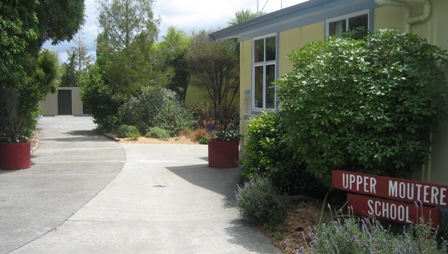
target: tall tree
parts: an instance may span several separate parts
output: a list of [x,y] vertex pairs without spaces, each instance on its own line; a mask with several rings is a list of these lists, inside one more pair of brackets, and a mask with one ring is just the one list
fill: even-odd
[[[106,67],[122,69],[121,73],[125,75],[124,77],[114,77],[126,84],[120,84],[125,91],[133,90],[141,76],[148,77],[151,69],[150,60],[150,51],[157,35],[157,30],[158,20],[154,19],[152,10],[153,0],[101,0],[99,3],[99,16],[98,20],[101,31],[97,41],[98,47],[97,55],[104,56]],[[133,76],[139,73],[143,75],[137,77]]]
[[151,81],[152,70],[151,55],[151,49],[157,35],[157,30],[158,20],[154,19],[152,10],[153,0],[99,0],[99,26],[101,30],[97,40],[97,55],[104,70],[104,76],[111,85],[119,87],[119,91],[124,94],[129,102],[134,93],[138,91],[141,86],[149,84]]
[[182,101],[185,101],[187,91],[189,83],[190,77],[191,76],[185,56],[188,49],[191,44],[191,37],[184,32],[173,27],[169,27],[167,34],[163,38],[164,40],[157,45],[158,67],[163,74],[163,76],[168,76],[167,87],[172,90],[178,93]]
[[74,41],[76,46],[70,48],[67,52],[68,58],[68,62],[62,65],[64,72],[62,76],[61,83],[62,86],[79,86],[80,76],[86,74],[93,62],[93,56],[89,54],[89,52],[86,45],[83,41],[85,37],[84,37],[82,32],[80,31],[77,35]]
[[77,35],[74,41],[75,43],[75,47],[72,47],[71,50],[70,50],[75,57],[76,64],[75,68],[77,72],[83,73],[85,74],[93,63],[94,58],[91,54],[90,56],[87,46],[84,42],[85,38],[84,34],[81,30]]
[[63,74],[62,73],[61,82],[61,86],[67,87],[78,86],[79,86],[79,76],[76,70],[76,56],[74,52],[67,52],[68,54],[68,62],[64,63],[61,65]]
[[239,90],[239,60],[237,50],[237,42],[233,40],[209,41],[207,32],[203,30],[193,36],[192,44],[189,49],[186,56],[188,64],[193,74],[196,78],[195,83],[206,91],[213,103],[213,108],[217,117],[225,120],[226,116],[219,117],[220,112],[226,112],[232,104]]

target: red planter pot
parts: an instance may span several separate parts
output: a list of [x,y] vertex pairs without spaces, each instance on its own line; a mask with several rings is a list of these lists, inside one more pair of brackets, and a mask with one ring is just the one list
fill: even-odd
[[28,141],[28,143],[0,143],[0,169],[7,170],[26,169],[31,167],[31,145]]
[[208,151],[209,167],[216,168],[230,168],[238,166],[239,154],[239,141],[208,141]]

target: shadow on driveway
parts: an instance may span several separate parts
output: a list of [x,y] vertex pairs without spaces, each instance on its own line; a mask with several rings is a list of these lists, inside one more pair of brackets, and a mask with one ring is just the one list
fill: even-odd
[[228,199],[227,204],[233,206],[233,201],[237,187],[237,180],[239,169],[237,168],[218,169],[207,167],[209,166],[202,164],[198,165],[194,165],[173,167],[167,167],[168,170],[185,180],[194,185],[201,187],[219,194],[224,196]]

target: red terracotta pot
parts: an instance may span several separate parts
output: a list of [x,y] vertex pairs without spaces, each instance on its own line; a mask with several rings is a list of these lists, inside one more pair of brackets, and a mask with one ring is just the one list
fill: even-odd
[[0,169],[7,170],[25,169],[30,168],[31,164],[31,145],[28,141],[27,143],[0,143]]
[[230,168],[238,166],[239,154],[239,141],[208,141],[208,151],[209,167],[216,168]]

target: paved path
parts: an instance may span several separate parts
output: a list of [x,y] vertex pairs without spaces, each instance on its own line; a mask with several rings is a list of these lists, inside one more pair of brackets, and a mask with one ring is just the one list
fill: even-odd
[[236,169],[212,169],[207,167],[207,145],[173,145],[119,144],[93,134],[90,118],[65,117],[43,118],[39,125],[43,141],[41,147],[34,153],[32,169],[9,172],[0,170],[0,253],[276,253],[280,253],[259,230],[245,224],[230,201],[234,194]]

